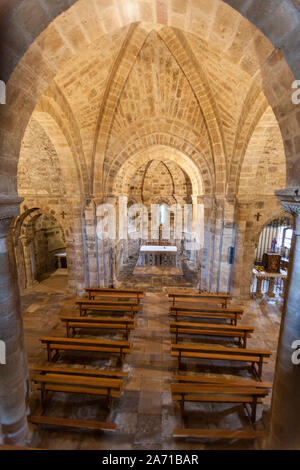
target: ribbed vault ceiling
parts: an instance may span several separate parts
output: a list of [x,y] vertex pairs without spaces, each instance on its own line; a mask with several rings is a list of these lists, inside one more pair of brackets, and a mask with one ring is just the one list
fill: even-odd
[[[75,177],[78,181],[79,193],[101,195],[108,190],[107,181],[119,172],[124,162],[124,149],[130,148],[131,155],[137,149],[153,145],[167,144],[172,149],[185,153],[199,169],[208,180],[205,192],[213,191],[219,194],[242,192],[255,178],[243,170],[245,155],[248,162],[265,161],[269,148],[276,148],[276,160],[272,170],[276,175],[276,189],[285,184],[285,159],[280,130],[275,117],[261,88],[253,77],[258,69],[253,48],[259,45],[258,37],[266,57],[273,53],[273,47],[269,41],[255,32],[256,43],[253,42],[253,27],[249,25],[239,43],[231,38],[226,53],[221,53],[220,35],[224,43],[228,34],[232,37],[233,31],[227,31],[225,21],[223,31],[212,28],[208,40],[176,28],[152,23],[134,23],[121,28],[111,34],[104,34],[95,41],[88,40],[83,51],[65,62],[37,104],[24,137],[18,174],[24,174],[23,167],[30,167],[39,173],[39,167],[30,147],[39,131],[47,135],[58,156],[58,161],[70,157],[72,184],[65,183],[66,190],[71,192]],[[248,59],[244,54],[238,62],[236,58],[247,39],[249,43]],[[235,39],[241,23],[238,15],[234,13]],[[24,178],[19,177],[19,189],[22,194]],[[272,179],[263,182],[270,186],[267,192],[272,193]],[[265,115],[263,137],[259,126]],[[266,144],[266,135],[272,136],[271,143]],[[49,172],[52,165],[50,151],[49,156]],[[253,154],[253,138],[255,142],[255,158]],[[64,174],[68,177],[66,161]],[[62,22],[60,17],[55,21]],[[30,158],[30,164],[25,160]]]

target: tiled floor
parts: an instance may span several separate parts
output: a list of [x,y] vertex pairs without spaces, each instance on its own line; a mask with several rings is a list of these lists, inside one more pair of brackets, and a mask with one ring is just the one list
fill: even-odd
[[[34,427],[33,446],[46,449],[224,449],[257,448],[261,443],[230,441],[196,441],[176,440],[172,438],[173,428],[180,426],[180,418],[179,407],[172,403],[170,392],[170,377],[176,371],[177,361],[170,357],[171,336],[169,330],[168,301],[165,292],[152,292],[148,291],[143,301],[142,310],[137,319],[137,327],[132,333],[130,339],[133,343],[133,350],[126,360],[123,369],[129,372],[122,396],[116,400],[109,419],[117,424],[117,431],[113,433],[99,433],[88,431],[57,430],[44,427],[40,428]],[[38,338],[43,335],[65,336],[65,331],[58,318],[60,313],[76,313],[73,302],[73,296],[67,293],[67,278],[57,273],[34,288],[23,293],[22,300],[29,364],[46,364],[46,357]],[[243,304],[246,310],[241,323],[255,326],[255,333],[248,343],[248,347],[268,349],[274,352],[272,359],[264,368],[264,380],[272,382],[280,318],[280,309],[278,305],[265,299],[259,303],[253,300]],[[188,412],[189,427],[225,428],[233,429],[250,426],[241,406],[201,404],[188,404],[186,408]],[[100,398],[76,395],[55,394],[51,399],[47,414],[52,415],[84,419],[104,419],[103,404]],[[68,354],[59,359],[58,364],[76,364],[88,367],[115,368],[117,364],[114,358],[83,357]],[[209,364],[196,365],[192,363],[186,363],[186,370],[192,373],[216,373],[237,374],[249,377],[248,370]],[[37,391],[33,391],[31,399],[31,412],[38,412],[40,395]],[[262,411],[260,408],[258,415],[257,429],[263,429]],[[268,398],[264,408],[268,410],[270,401]]]

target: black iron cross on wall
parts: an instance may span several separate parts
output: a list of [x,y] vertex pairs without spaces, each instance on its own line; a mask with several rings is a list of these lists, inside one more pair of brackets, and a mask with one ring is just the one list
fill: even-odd
[[255,216],[257,220],[258,222],[262,216],[263,215],[258,212]]

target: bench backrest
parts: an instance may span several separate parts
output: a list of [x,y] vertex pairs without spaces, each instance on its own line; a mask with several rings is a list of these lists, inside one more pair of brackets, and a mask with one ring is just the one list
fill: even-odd
[[47,374],[41,374],[35,375],[31,378],[34,382],[45,383],[59,384],[74,385],[81,385],[102,388],[109,388],[119,390],[121,390],[123,384],[123,380],[117,379],[113,379],[93,377],[88,377],[65,375],[58,375],[49,373]]
[[248,386],[248,387],[235,385],[227,386],[223,384],[215,385],[217,384],[184,384],[176,383],[171,385],[171,389],[172,393],[176,394],[201,394],[236,395],[240,395],[257,396],[264,397],[268,394],[268,390],[264,388],[259,388]]
[[212,384],[229,385],[242,387],[241,386],[260,388],[272,389],[272,382],[258,382],[253,380],[247,379],[238,378],[234,379],[226,379],[222,377],[216,377],[218,376],[210,377],[203,376],[179,375],[173,375],[171,380],[175,380],[179,382],[193,383]]
[[178,292],[174,292],[170,293],[169,291],[168,296],[171,298],[183,297],[190,298],[200,298],[223,299],[231,299],[233,295],[228,294],[208,293],[190,293]]
[[136,313],[140,311],[139,306],[135,305],[130,306],[129,304],[128,306],[122,305],[88,305],[82,304],[84,305],[79,305],[79,309],[83,310],[83,311],[87,310],[92,311],[96,311],[100,313],[103,312],[132,312]]
[[254,331],[254,327],[246,326],[243,325],[237,326],[225,324],[200,323],[194,322],[181,322],[171,321],[169,325],[173,328],[179,328],[200,329],[218,330],[222,331],[245,332],[249,332],[249,333]]
[[122,293],[131,293],[139,295],[144,295],[144,291],[139,289],[117,289],[113,288],[95,287],[88,287],[90,288],[85,288],[85,291],[88,292],[99,292],[99,293],[103,292]]
[[223,354],[229,355],[258,356],[269,357],[273,354],[269,351],[263,350],[250,349],[242,348],[234,348],[219,346],[210,345],[188,344],[172,344],[172,350],[175,351],[197,352]]
[[221,308],[215,308],[199,306],[200,307],[182,306],[170,306],[170,312],[176,312],[181,313],[185,312],[190,313],[216,313],[227,314],[234,313],[243,314],[244,310],[242,307],[238,306],[234,306],[230,305],[231,306],[225,309]]
[[108,300],[103,299],[99,300],[85,299],[76,299],[75,302],[78,305],[106,305],[127,306],[138,306],[139,304],[137,301],[133,300],[128,300],[130,301],[124,300],[125,301],[106,299]]
[[90,346],[102,346],[130,348],[132,347],[132,344],[126,341],[101,340],[86,339],[80,338],[71,338],[51,337],[43,337],[39,339],[42,343],[67,345]]
[[75,368],[55,367],[45,366],[34,366],[30,368],[31,373],[38,372],[44,374],[51,373],[78,376],[102,377],[120,378],[124,378],[128,377],[128,372],[118,371],[89,369],[83,368],[79,369]]
[[67,322],[88,323],[110,323],[134,325],[135,323],[134,319],[130,318],[118,317],[89,317],[69,316],[61,316],[60,319],[63,322]]

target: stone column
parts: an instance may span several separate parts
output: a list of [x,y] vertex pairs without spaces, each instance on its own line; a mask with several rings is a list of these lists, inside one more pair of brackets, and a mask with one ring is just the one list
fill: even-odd
[[196,238],[198,244],[201,249],[203,247],[204,239],[204,205],[203,198],[198,196],[192,196],[192,205],[193,203],[192,212],[192,230],[193,238]]
[[[235,199],[231,199],[227,198],[224,203],[224,216],[222,228],[222,235],[220,241],[220,253],[218,277],[219,277],[218,288],[218,292],[231,292],[231,288],[233,272],[233,264],[234,260],[230,258],[230,250],[235,244],[235,237],[236,203]],[[250,292],[250,285],[249,290]]]
[[291,189],[276,191],[277,197],[281,200],[283,209],[292,214],[295,218],[295,223],[294,244],[293,253],[290,259],[288,282],[283,310],[277,356],[272,402],[270,432],[267,447],[273,449],[300,449],[300,364],[297,365],[293,363],[292,356],[295,351],[292,346],[295,341],[300,339],[300,195],[298,195],[300,188]]
[[199,251],[201,252],[199,257],[201,265],[201,277],[199,285],[199,290],[208,290],[210,282],[211,274],[211,256],[213,244],[212,237],[212,224],[211,213],[213,209],[213,202],[212,198],[207,198],[207,196],[204,200],[204,240],[203,249]]
[[118,198],[118,212],[117,223],[118,237],[119,241],[125,241],[127,244],[128,238],[128,217],[127,215],[128,197],[121,194]]
[[261,298],[262,298],[263,294],[262,293],[262,284],[263,278],[261,276],[257,276],[256,278],[257,280],[256,293],[256,297]]
[[86,201],[84,212],[83,222],[84,226],[84,241],[86,254],[85,256],[85,260],[86,282],[87,286],[100,287],[99,270],[99,261],[98,244],[98,240],[96,230],[97,223],[96,212],[96,206],[94,200],[91,198]]
[[285,298],[286,298],[287,281],[287,280],[286,276],[285,278],[284,276],[282,279],[282,297]]
[[[60,220],[65,235],[67,262],[68,283],[69,291],[76,294],[77,296],[81,296],[85,291],[83,289],[89,285],[89,275],[88,271],[89,263],[87,262],[88,258],[87,241],[88,228],[85,224],[86,222],[84,218],[84,208],[81,201],[75,201],[75,200],[66,207],[67,214],[65,219]],[[58,256],[58,267],[62,269],[62,258]]]
[[6,351],[6,363],[0,366],[0,424],[2,440],[6,443],[13,444],[24,444],[28,434],[27,421],[27,408],[29,392],[28,382],[27,363],[22,319],[20,307],[19,291],[18,287],[16,267],[12,242],[9,238],[9,230],[14,216],[18,214],[18,205],[13,205],[6,207],[0,202],[0,340],[5,343]]
[[269,280],[269,284],[268,291],[267,293],[269,297],[275,297],[274,291],[275,283],[275,279],[274,277],[270,277]]
[[216,198],[216,203],[215,210],[213,215],[212,228],[212,247],[213,255],[211,259],[211,265],[210,280],[209,289],[213,292],[218,292],[219,290],[220,275],[222,248],[223,227],[224,217],[224,206],[225,202],[224,198],[218,197],[220,198]]

